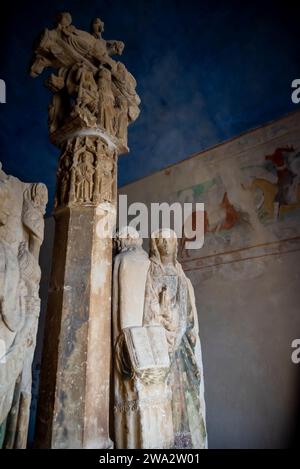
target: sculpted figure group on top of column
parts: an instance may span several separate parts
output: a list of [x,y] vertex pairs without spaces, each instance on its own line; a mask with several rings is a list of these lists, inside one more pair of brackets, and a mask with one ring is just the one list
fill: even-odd
[[104,23],[98,18],[93,20],[90,33],[78,29],[73,25],[70,13],[64,12],[58,15],[55,28],[51,30],[45,29],[35,50],[33,62],[31,66],[31,75],[35,77],[41,74],[45,68],[50,67],[57,69],[57,73],[50,75],[45,83],[53,93],[52,101],[49,107],[49,125],[50,135],[54,143],[59,143],[62,134],[83,128],[101,128],[117,146],[127,152],[127,126],[138,118],[140,100],[135,90],[137,82],[122,63],[111,58],[114,55],[121,55],[125,45],[120,41],[103,39]]
[[57,175],[57,186],[55,202],[55,209],[72,205],[93,205],[114,203],[116,196],[116,163],[119,154],[128,152],[127,139],[127,129],[129,124],[138,118],[140,99],[136,92],[136,81],[121,62],[114,60],[111,56],[123,54],[124,42],[113,40],[105,40],[102,36],[104,24],[98,17],[92,21],[90,32],[79,30],[73,25],[70,13],[64,12],[57,15],[55,29],[45,29],[38,41],[31,67],[31,76],[36,77],[49,67],[56,69],[46,80],[46,85],[53,93],[52,100],[49,106],[49,129],[51,141],[60,147],[61,151]]

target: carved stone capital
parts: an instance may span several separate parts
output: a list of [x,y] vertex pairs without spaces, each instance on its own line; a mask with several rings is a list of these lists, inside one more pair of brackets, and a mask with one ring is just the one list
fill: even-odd
[[109,146],[107,142],[96,136],[77,136],[70,140],[64,145],[59,161],[57,176],[57,184],[55,204],[55,209],[61,208],[67,206],[97,206],[101,203],[115,204],[116,196],[116,180],[117,158],[117,152],[114,146]]

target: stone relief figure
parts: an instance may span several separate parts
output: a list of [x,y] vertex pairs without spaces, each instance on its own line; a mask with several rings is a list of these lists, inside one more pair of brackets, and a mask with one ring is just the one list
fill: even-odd
[[100,202],[107,202],[112,203],[114,195],[113,192],[114,184],[113,184],[115,176],[114,173],[115,167],[115,163],[114,159],[106,157],[106,158],[100,157],[97,164],[95,182],[94,191],[95,189],[94,195],[94,199]]
[[79,157],[79,162],[75,168],[75,182],[76,200],[80,202],[91,202],[93,194],[93,183],[94,167],[93,163],[94,159],[94,155],[88,151],[84,151]]
[[124,145],[127,146],[127,138],[128,116],[128,107],[127,100],[120,94],[116,99],[117,109],[116,107],[115,128],[115,133],[118,138],[123,141]]
[[[107,49],[106,41],[99,37],[96,40],[95,36],[78,29],[72,25],[72,17],[70,13],[66,12],[63,12],[57,15],[57,25],[55,30],[49,31],[49,32],[54,40],[56,35],[58,39],[62,39],[65,43],[65,44],[70,46],[70,53],[74,54],[74,52],[79,54],[88,55],[86,57],[95,59],[102,63],[105,63],[112,68],[114,67],[114,61],[109,56]],[[102,30],[104,30],[104,24],[102,24]]]
[[81,64],[77,70],[76,77],[76,83],[78,83],[77,92],[76,103],[73,111],[71,112],[75,115],[79,115],[89,126],[95,124],[96,120],[95,116],[97,109],[97,103],[99,98],[98,94],[98,90],[92,71],[87,69],[85,65]]
[[72,145],[69,143],[60,158],[57,173],[57,187],[54,204],[54,207],[62,206],[68,203],[68,193],[70,189],[70,181],[71,177],[70,176],[71,164],[72,152],[71,154]]
[[96,18],[92,21],[91,30],[91,34],[96,38],[100,40],[102,40],[102,34],[104,31],[104,23],[100,18]]
[[64,149],[60,158],[57,174],[57,187],[55,201],[55,208],[81,204],[96,204],[104,202],[112,203],[115,199],[116,195],[115,173],[116,169],[116,155],[113,148],[109,153],[102,141],[92,136],[80,136],[65,145]]
[[38,262],[39,251],[43,239],[44,227],[43,217],[47,200],[47,190],[44,184],[25,184],[1,171],[0,180],[0,349],[0,447],[9,448],[26,448],[31,396],[31,383],[32,375],[31,368],[35,345],[40,307],[38,292],[41,272]]
[[58,129],[60,124],[63,120],[64,114],[61,95],[59,93],[55,93],[52,98],[52,100],[48,108],[48,124],[50,132],[54,132]]
[[67,72],[66,68],[60,68],[57,75],[51,74],[47,79],[45,83],[46,85],[53,94],[52,99],[49,105],[48,110],[48,123],[49,129],[51,133],[56,131],[63,123],[66,115],[69,111],[70,105],[68,101],[68,97],[64,91],[65,79]]
[[114,96],[112,92],[111,85],[111,72],[107,69],[103,67],[99,72],[98,78],[99,100],[99,119],[98,117],[100,127],[106,130],[109,134],[113,135],[113,121],[115,112],[114,109]]
[[175,448],[194,448],[201,449],[207,447],[203,374],[200,341],[198,333],[198,322],[193,289],[190,281],[185,275],[181,266],[177,260],[177,236],[172,230],[160,230],[152,234],[150,242],[150,266],[147,277],[146,286],[143,325],[163,325],[167,338],[170,360],[170,366],[167,381],[171,391],[172,415]]
[[104,41],[106,45],[108,55],[122,55],[122,53],[124,49],[124,43],[121,41],[106,41],[102,38],[102,34],[104,31],[104,22],[99,18],[95,18],[92,23],[91,30],[91,34],[96,38],[101,41]]
[[127,71],[127,70],[123,63],[117,61],[117,65],[113,75],[114,79],[112,84],[112,88],[115,96],[122,95],[127,100],[128,106],[128,118],[129,122],[135,121],[139,115],[139,109],[140,99],[135,90],[137,84],[135,79],[131,73]]

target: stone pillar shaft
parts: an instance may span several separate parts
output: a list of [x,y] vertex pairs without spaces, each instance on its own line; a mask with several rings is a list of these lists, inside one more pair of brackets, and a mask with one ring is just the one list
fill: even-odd
[[[112,264],[112,237],[103,232],[106,223],[111,227],[115,224],[116,208],[116,172],[115,152],[98,137],[79,137],[66,142],[61,156],[58,171],[55,217],[56,221],[53,260],[49,292],[46,326],[46,339],[42,367],[37,431],[38,435],[37,446],[57,448],[109,448],[112,444],[109,435],[109,392],[111,349],[111,286]],[[98,183],[99,190],[95,188]]]

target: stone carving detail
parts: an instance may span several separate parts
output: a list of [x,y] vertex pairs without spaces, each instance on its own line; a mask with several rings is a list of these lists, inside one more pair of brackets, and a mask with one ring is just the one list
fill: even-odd
[[[198,331],[198,322],[193,289],[177,260],[177,241],[175,233],[170,230],[162,230],[152,234],[150,242],[150,258],[147,259],[137,234],[131,231],[128,237],[120,240],[121,252],[115,257],[114,278],[114,297],[113,310],[114,344],[115,436],[117,448],[207,448],[203,375],[200,341]],[[139,284],[135,286],[137,279]]]
[[79,205],[97,205],[100,203],[111,203],[115,202],[116,194],[116,176],[117,154],[113,149],[109,149],[106,144],[97,137],[84,136],[86,137],[77,137],[66,143],[63,151],[60,157],[57,175],[57,185],[55,207]]
[[26,184],[13,177],[7,175],[0,169],[0,432],[2,439],[0,446],[7,448],[26,448],[31,396],[31,368],[35,346],[39,314],[40,310],[39,285],[41,273],[38,261],[39,253],[44,233],[44,216],[47,199],[47,190],[45,184]]
[[[61,153],[58,165],[55,204],[56,237],[59,241],[59,249],[54,251],[51,281],[55,288],[50,289],[48,300],[47,329],[50,335],[45,337],[37,425],[37,443],[40,447],[69,448],[110,448],[109,427],[109,395],[111,343],[111,306],[112,242],[106,231],[116,224],[117,159],[119,154],[128,152],[127,141],[127,126],[138,118],[140,100],[136,92],[136,81],[123,64],[111,57],[122,54],[124,43],[114,40],[108,41],[103,38],[104,24],[98,17],[92,21],[90,32],[81,31],[74,26],[70,13],[60,13],[54,29],[44,31],[35,50],[30,74],[35,77],[41,74],[45,68],[55,69],[45,81],[52,94],[52,100],[49,107],[49,129],[51,141],[60,148]],[[72,382],[76,382],[78,399],[74,397]],[[84,222],[85,237],[77,234]],[[66,353],[62,343],[68,343],[70,353]],[[62,409],[65,416],[62,423],[58,409]],[[82,268],[86,270],[84,275],[77,274]],[[75,329],[69,327],[69,320]],[[95,365],[99,371],[95,375]],[[65,438],[65,428],[68,434]]]
[[51,74],[46,81],[46,85],[53,93],[52,101],[49,107],[49,128],[52,141],[57,144],[66,133],[87,127],[99,128],[106,132],[119,149],[127,152],[127,125],[138,118],[140,100],[135,90],[136,86],[136,81],[123,64],[110,57],[114,55],[121,55],[125,45],[120,41],[107,41],[101,37],[104,30],[104,24],[98,17],[92,22],[91,33],[79,30],[72,24],[72,16],[65,12],[58,15],[55,29],[50,30],[45,29],[36,49],[31,67],[31,75],[35,77],[41,74],[45,68],[51,67],[57,70],[57,74]]

